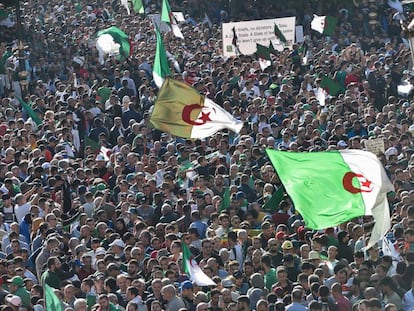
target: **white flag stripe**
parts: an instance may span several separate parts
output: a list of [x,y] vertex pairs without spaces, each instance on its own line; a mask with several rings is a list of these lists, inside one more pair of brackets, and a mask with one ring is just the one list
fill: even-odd
[[205,274],[194,260],[192,260],[188,262],[188,263],[190,278],[193,281],[198,285],[201,286],[213,286],[217,284]]
[[324,30],[325,26],[325,22],[326,16],[320,16],[314,15],[314,17],[311,23],[311,29],[312,29],[322,34]]
[[191,134],[191,138],[197,139],[198,138],[203,138],[211,136],[219,130],[219,128],[224,129],[226,128],[238,133],[241,129],[243,127],[243,123],[239,120],[235,119],[231,114],[208,98],[205,98],[203,109],[200,112],[198,119],[201,118],[203,113],[209,113],[211,117],[211,121],[205,123],[201,125],[193,126]]
[[[375,223],[367,248],[371,247],[380,240],[381,240],[390,228],[390,218],[389,207],[386,195],[388,191],[393,191],[394,189],[392,184],[388,178],[382,164],[375,155],[369,152],[365,152],[358,150],[347,150],[340,153],[352,172],[362,175],[360,183],[361,183],[361,189],[365,189],[361,193],[365,208],[365,215],[371,215],[374,217]],[[361,161],[361,152],[363,152],[365,157],[371,158],[371,161]],[[366,179],[368,175],[370,179]]]

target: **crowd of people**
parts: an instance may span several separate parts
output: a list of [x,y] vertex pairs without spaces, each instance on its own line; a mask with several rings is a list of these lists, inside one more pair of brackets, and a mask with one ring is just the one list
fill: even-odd
[[[277,1],[169,1],[173,10],[183,12],[186,21],[179,23],[185,39],[175,38],[172,32],[163,33],[173,78],[184,81],[245,123],[240,133],[222,131],[204,139],[192,140],[176,137],[153,128],[149,121],[158,91],[152,77],[156,41],[152,17],[160,13],[161,1],[144,1],[145,14],[128,14],[120,1],[52,1],[39,0],[21,3],[25,59],[20,59],[16,26],[0,26],[0,241],[0,310],[48,310],[46,301],[51,298],[45,286],[52,288],[64,311],[161,311],[268,311],[403,311],[414,311],[414,151],[413,146],[414,82],[412,57],[396,11],[385,1],[298,1],[291,5]],[[361,217],[338,226],[319,231],[309,229],[286,194],[275,203],[268,203],[282,185],[265,152],[267,148],[295,152],[313,152],[329,150],[366,149],[372,139],[381,142],[378,154],[396,190],[388,195],[392,229],[387,235],[396,256],[385,255],[381,244],[365,250],[373,223],[372,217]],[[273,54],[271,66],[262,70],[257,55],[239,55],[225,59],[222,55],[222,22],[293,16],[303,25],[305,40]],[[95,33],[114,24],[131,38],[131,55],[126,61],[110,55],[101,66],[95,46]],[[217,285],[204,287],[192,281],[183,266],[182,243],[187,245],[200,268]],[[338,16],[338,24],[332,37],[321,36],[310,28],[313,13]],[[338,84],[338,94],[327,94],[319,87],[325,74]],[[21,70],[28,72],[25,84],[21,80]]]

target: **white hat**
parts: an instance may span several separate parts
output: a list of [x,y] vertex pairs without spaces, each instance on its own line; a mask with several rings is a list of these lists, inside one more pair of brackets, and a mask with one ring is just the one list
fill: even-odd
[[20,307],[22,303],[22,299],[18,296],[14,295],[10,296],[7,296],[6,298],[6,302],[7,302],[13,305],[14,306]]
[[385,151],[385,155],[387,159],[388,160],[391,155],[398,155],[398,151],[395,147],[391,147],[389,148]]
[[318,259],[320,259],[319,253],[316,251],[310,251],[308,257],[309,260]]
[[125,247],[125,243],[120,239],[116,239],[110,244],[108,245],[111,246],[117,246],[123,248]]
[[51,168],[51,164],[49,162],[45,162],[41,165],[43,169],[47,169]]
[[95,252],[96,257],[97,256],[101,255],[105,255],[106,253],[105,249],[102,247],[98,247]]

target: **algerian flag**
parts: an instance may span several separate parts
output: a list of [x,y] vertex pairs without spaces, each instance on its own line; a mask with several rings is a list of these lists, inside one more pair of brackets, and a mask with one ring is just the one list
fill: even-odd
[[185,83],[168,78],[164,82],[159,92],[150,120],[151,124],[158,129],[176,136],[195,139],[208,137],[221,130],[226,128],[238,133],[243,126],[242,122],[234,118],[231,114],[209,99],[199,94],[196,90]]
[[128,0],[122,0],[120,1],[122,5],[126,8],[128,15],[130,15],[130,9],[128,4]]
[[371,247],[382,238],[390,228],[390,216],[386,192],[393,191],[393,186],[386,174],[382,164],[375,155],[369,152],[358,150],[345,150],[328,152],[292,153],[267,149],[267,153],[281,180],[287,192],[292,199],[296,209],[302,215],[307,227],[317,230],[335,226],[361,216],[370,215],[374,217],[375,223],[367,249]]
[[98,156],[100,156],[101,155],[104,160],[104,161],[108,161],[110,160],[110,156],[112,152],[111,149],[107,148],[103,146],[101,146],[99,152]]
[[314,17],[311,23],[311,29],[312,29],[318,32],[327,36],[332,36],[333,33],[336,27],[338,19],[336,17],[330,16],[320,16],[314,15]]
[[49,286],[49,285],[45,283],[44,285],[45,293],[45,306],[46,310],[55,311],[63,311],[63,308],[60,300],[54,292],[54,289]]
[[207,276],[198,265],[188,247],[184,242],[182,242],[183,264],[183,269],[185,273],[189,275],[190,280],[194,282],[199,286],[212,286],[216,285],[214,281]]
[[156,51],[153,68],[153,77],[154,81],[159,89],[162,85],[166,77],[171,74],[167,57],[162,38],[160,33],[157,27],[155,25],[156,38],[157,42],[156,43]]
[[26,112],[29,117],[38,125],[42,124],[42,121],[35,111],[21,98],[19,96],[15,96],[18,100],[20,103],[22,107]]
[[97,153],[101,150],[100,149],[99,143],[92,139],[87,136],[86,135],[84,142],[84,146],[86,150],[86,147],[90,147],[93,153]]
[[179,38],[184,39],[184,37],[178,25],[175,17],[171,10],[168,0],[163,0],[162,4],[161,21],[168,23],[170,25],[175,36]]
[[279,28],[277,24],[275,22],[274,27],[274,32],[279,41],[283,44],[283,45],[287,43],[287,39],[286,38],[282,32]]
[[130,47],[129,38],[127,34],[126,34],[120,29],[114,26],[100,31],[96,35],[98,39],[96,45],[99,52],[105,54],[118,54],[120,59],[123,60],[127,59],[130,55]]
[[133,8],[134,12],[137,13],[142,14],[146,11],[144,11],[143,1],[141,0],[132,0]]
[[327,76],[323,76],[321,82],[320,86],[330,95],[332,96],[336,96],[340,91],[340,86],[336,81],[332,79]]
[[396,269],[397,267],[397,262],[400,262],[401,260],[401,256],[391,241],[386,237],[384,237],[382,241],[382,247],[383,255],[392,257],[392,263],[393,269]]
[[267,67],[271,66],[272,62],[271,64],[270,48],[260,44],[256,43],[256,53],[259,59],[259,63],[262,71],[266,69]]

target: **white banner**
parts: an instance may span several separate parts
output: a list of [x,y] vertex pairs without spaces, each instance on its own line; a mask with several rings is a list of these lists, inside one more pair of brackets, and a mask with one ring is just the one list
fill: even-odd
[[223,54],[225,57],[236,56],[236,52],[234,46],[232,45],[233,37],[233,27],[235,27],[235,31],[238,38],[238,47],[241,53],[246,55],[250,55],[256,53],[256,43],[268,46],[271,41],[275,49],[281,51],[284,47],[276,36],[274,30],[274,25],[276,24],[287,40],[286,47],[291,48],[295,40],[295,17],[282,18],[239,22],[223,23],[222,27],[223,37]]

